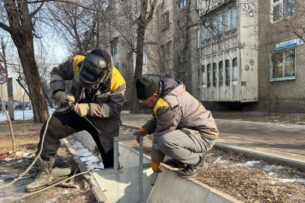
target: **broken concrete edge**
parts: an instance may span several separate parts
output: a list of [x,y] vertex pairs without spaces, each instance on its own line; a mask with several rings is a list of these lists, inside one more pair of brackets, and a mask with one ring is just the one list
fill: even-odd
[[[87,175],[82,175],[91,186],[91,191],[96,199],[98,203],[110,203],[110,202],[105,195],[101,188],[94,179],[92,175],[86,174]],[[81,161],[79,157],[75,155],[76,153],[74,149],[67,139],[65,138],[63,139],[62,139],[66,147],[71,154],[75,156],[73,158],[76,163],[77,163],[78,167],[80,170],[82,172],[87,170],[85,164]]]
[[221,143],[216,143],[215,146],[216,147],[222,150],[227,151],[231,151],[242,154],[249,157],[262,159],[263,160],[271,162],[275,162],[281,164],[285,164],[289,166],[294,167],[303,171],[305,171],[305,162],[303,162],[287,158],[274,155],[267,154],[262,152],[256,152],[252,151],[242,148],[230,145],[228,145]]

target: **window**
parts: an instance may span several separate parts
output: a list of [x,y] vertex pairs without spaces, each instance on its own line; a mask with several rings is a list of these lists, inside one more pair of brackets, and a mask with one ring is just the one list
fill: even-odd
[[230,85],[230,60],[226,59],[228,60],[225,60],[225,85],[228,86]]
[[236,29],[237,27],[237,9],[236,8],[232,8],[230,14],[231,12],[231,29]]
[[185,16],[179,20],[178,23],[179,27],[184,27],[186,24],[186,20],[187,22],[186,16]]
[[184,39],[183,34],[179,34],[178,37],[177,41],[178,41],[179,44],[183,44],[184,43]]
[[225,25],[224,23],[225,28],[225,32],[232,30],[231,29],[231,10],[228,10],[225,14]]
[[171,41],[169,41],[166,45],[166,52],[165,53],[168,58],[170,58],[171,54]]
[[202,27],[201,40],[204,41],[209,39],[210,37],[210,32],[208,28],[206,27]]
[[217,64],[215,63],[213,63],[213,86],[216,87],[217,85],[217,75],[216,77],[217,71]]
[[283,13],[284,11],[284,16],[294,16],[296,12],[295,1],[296,0],[285,0],[283,1],[284,5],[284,9]]
[[168,11],[161,16],[162,20],[162,31],[164,31],[168,29],[169,27],[169,12]]
[[204,86],[205,84],[205,67],[203,64],[198,70],[198,86]]
[[143,64],[144,66],[147,62],[147,55],[145,51],[143,51]]
[[289,50],[285,50],[280,52],[276,52],[272,54],[271,61],[272,62],[271,67],[271,81],[285,80],[294,79],[296,78],[295,69],[295,49],[291,49]]
[[233,58],[232,62],[233,76],[232,81],[238,81],[238,71],[237,58]]
[[223,61],[220,61],[219,64],[219,86],[222,86],[223,84]]
[[210,80],[211,72],[211,65],[209,64],[207,64],[207,86],[210,87],[211,85],[211,78]]
[[138,9],[138,0],[134,0],[134,6],[136,13]]
[[223,16],[221,15],[217,17],[217,28],[220,35],[223,31]]
[[181,9],[186,6],[187,2],[187,0],[178,0],[177,5],[178,3],[177,7],[178,5],[178,9]]
[[280,20],[284,17],[295,16],[296,11],[295,0],[271,0],[271,11],[272,15],[271,22],[275,22]]
[[200,36],[200,30],[198,29],[196,30],[197,36],[197,48],[200,48],[200,44],[201,40],[199,39],[201,39]]
[[115,39],[110,42],[111,51],[111,55],[114,55],[118,53],[119,47],[118,43],[118,39]]
[[220,35],[223,31],[223,19],[222,15],[215,17],[212,21],[213,31],[213,35],[214,37]]
[[170,41],[164,45],[161,46],[162,56],[164,58],[164,62],[167,63],[168,63],[169,60],[171,56],[171,41]]

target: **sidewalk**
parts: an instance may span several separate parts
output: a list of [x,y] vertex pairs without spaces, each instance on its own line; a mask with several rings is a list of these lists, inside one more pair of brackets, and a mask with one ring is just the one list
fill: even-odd
[[[216,145],[217,146],[224,149],[232,150],[247,154],[252,156],[268,160],[272,162],[276,161],[281,163],[285,163],[292,166],[305,170],[305,125],[288,124],[263,122],[255,122],[234,120],[216,119],[216,122],[220,132],[220,137]],[[121,117],[123,125],[134,126],[140,128],[147,120],[151,118],[151,115],[147,114],[122,114]]]

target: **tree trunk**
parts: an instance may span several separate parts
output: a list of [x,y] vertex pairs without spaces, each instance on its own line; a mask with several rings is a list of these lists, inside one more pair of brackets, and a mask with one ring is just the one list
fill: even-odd
[[[37,65],[34,58],[33,42],[31,39],[23,40],[22,44],[19,44],[19,40],[15,40],[13,36],[12,37],[17,48],[25,77],[26,84],[27,84],[30,96],[31,102],[33,107],[34,121],[42,123],[48,119],[49,115],[45,99],[39,74]],[[29,45],[26,47],[24,46]]]
[[135,72],[133,80],[132,95],[132,104],[131,113],[139,113],[139,102],[137,97],[136,84],[136,79],[142,75],[143,57],[143,53],[144,39],[146,27],[144,23],[141,27],[140,25],[137,31],[137,44],[136,51],[137,49],[136,63]]
[[28,87],[29,93],[33,108],[34,120],[36,122],[42,122],[46,121],[49,115],[45,99],[39,74],[37,65],[35,59],[34,53],[33,36],[33,29],[32,18],[36,13],[42,7],[43,3],[42,2],[37,9],[31,13],[29,11],[27,1],[17,0],[19,1],[13,1],[5,0],[4,4],[8,17],[10,27],[0,23],[0,27],[9,32],[18,51],[19,57],[21,62],[26,83]]

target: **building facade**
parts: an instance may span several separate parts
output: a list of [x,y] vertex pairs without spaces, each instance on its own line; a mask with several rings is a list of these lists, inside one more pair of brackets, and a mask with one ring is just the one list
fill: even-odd
[[[144,46],[143,67],[142,74],[158,75],[162,77],[172,77],[185,83],[187,90],[211,109],[224,110],[229,109],[233,106],[241,110],[250,110],[268,112],[305,112],[305,93],[304,89],[305,71],[303,60],[304,47],[302,39],[298,38],[292,27],[287,26],[295,21],[300,22],[305,21],[301,15],[305,7],[305,3],[299,0],[198,0],[194,1],[186,0],[176,0],[172,1],[158,0],[153,17],[146,30]],[[114,24],[125,24],[128,35],[122,36],[122,31],[114,30],[110,22],[109,47],[114,59],[114,63],[127,80],[127,98],[131,98],[131,87],[135,66],[136,53],[131,49],[130,41],[134,48],[136,44],[136,25],[134,21],[140,11],[140,0],[114,1],[112,12],[121,17],[111,19]],[[123,2],[124,6],[119,6]]]
[[198,82],[197,86],[199,90],[196,96],[203,101],[207,101],[215,107],[224,108],[229,107],[233,104],[249,110],[276,112],[305,112],[305,107],[304,76],[305,72],[302,53],[304,48],[303,41],[299,38],[287,28],[287,24],[297,20],[297,10],[295,0],[217,0],[206,4],[207,1],[199,1],[200,17],[202,23],[200,44],[201,54],[200,53],[201,66],[198,70],[197,74]]

